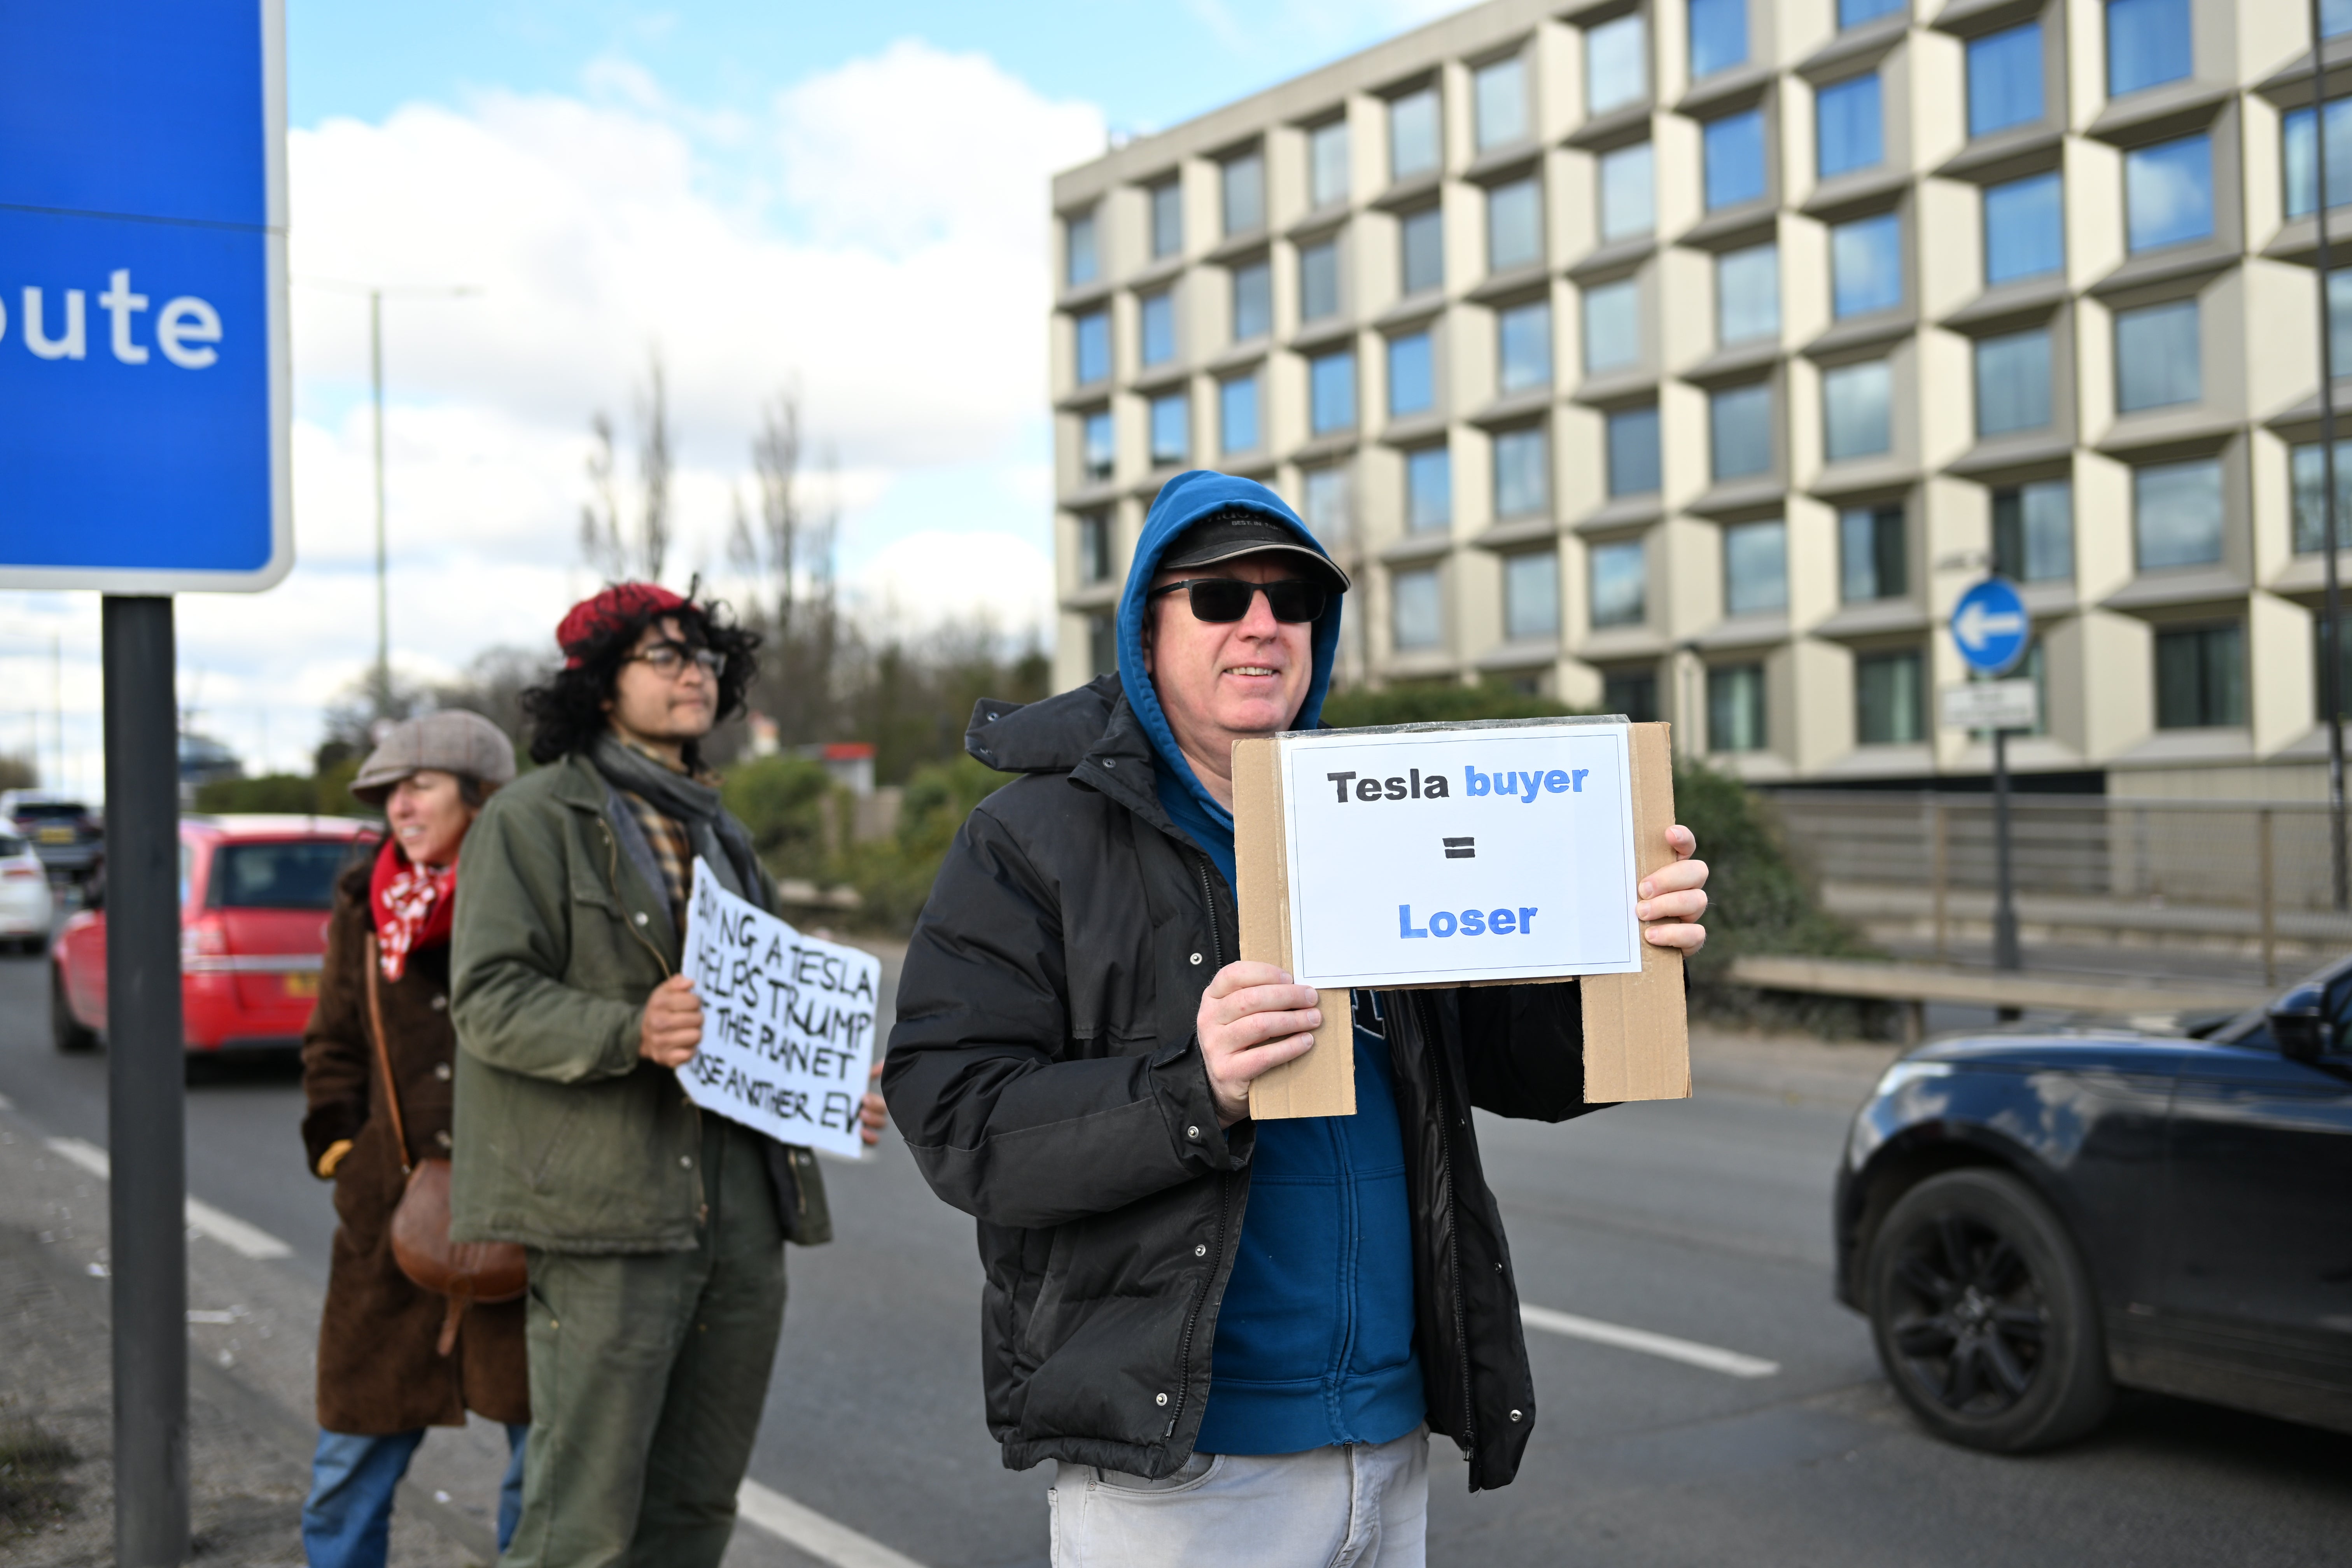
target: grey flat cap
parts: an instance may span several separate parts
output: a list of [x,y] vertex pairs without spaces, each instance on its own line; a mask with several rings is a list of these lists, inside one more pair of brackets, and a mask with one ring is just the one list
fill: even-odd
[[365,803],[380,805],[394,784],[421,770],[433,770],[470,777],[495,787],[513,780],[517,773],[511,742],[494,723],[479,715],[462,710],[445,710],[397,723],[368,755],[352,784],[352,794]]

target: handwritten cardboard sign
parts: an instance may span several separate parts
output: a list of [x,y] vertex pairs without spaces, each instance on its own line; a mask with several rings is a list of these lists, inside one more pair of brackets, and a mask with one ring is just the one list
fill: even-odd
[[810,937],[726,890],[698,857],[695,862],[685,950],[685,969],[704,1005],[704,1031],[697,1054],[677,1071],[695,1104],[777,1139],[851,1158],[863,1157],[856,1119],[874,1055],[880,961],[861,950]]

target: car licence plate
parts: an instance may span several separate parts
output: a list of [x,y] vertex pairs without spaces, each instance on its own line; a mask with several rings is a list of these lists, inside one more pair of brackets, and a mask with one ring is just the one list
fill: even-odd
[[320,990],[320,978],[318,974],[308,973],[290,973],[283,975],[283,987],[285,994],[290,997],[309,999],[317,997]]
[[39,830],[37,841],[47,844],[69,844],[75,841],[75,831],[69,827],[46,827]]

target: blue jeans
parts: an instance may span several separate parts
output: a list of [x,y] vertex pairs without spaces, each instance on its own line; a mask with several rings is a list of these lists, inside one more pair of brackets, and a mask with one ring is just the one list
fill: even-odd
[[[387,1559],[390,1518],[394,1493],[425,1433],[425,1429],[379,1436],[360,1436],[321,1431],[314,1458],[314,1485],[303,1509],[302,1531],[310,1568],[383,1568]],[[520,1512],[527,1425],[507,1426],[510,1457],[500,1485],[497,1541],[502,1553],[511,1539]]]

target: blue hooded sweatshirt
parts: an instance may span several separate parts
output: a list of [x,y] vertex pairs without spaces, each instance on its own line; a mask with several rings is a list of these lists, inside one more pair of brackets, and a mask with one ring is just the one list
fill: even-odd
[[[1249,1195],[1234,1271],[1215,1326],[1211,1391],[1195,1447],[1205,1453],[1285,1454],[1339,1444],[1388,1442],[1412,1432],[1425,1416],[1422,1373],[1413,1344],[1412,1258],[1404,1153],[1386,1040],[1359,1026],[1354,1035],[1358,1107],[1354,1117],[1271,1121],[1256,1124]],[[1236,880],[1233,817],[1202,785],[1178,747],[1145,667],[1142,641],[1147,591],[1172,542],[1196,521],[1232,508],[1276,520],[1319,553],[1323,548],[1280,497],[1256,481],[1195,470],[1171,479],[1150,509],[1120,602],[1117,632],[1119,671],[1126,697],[1155,746],[1157,795],[1171,818],[1233,884]],[[1316,728],[1330,679],[1341,618],[1339,595],[1311,627],[1312,678],[1293,729]]]

